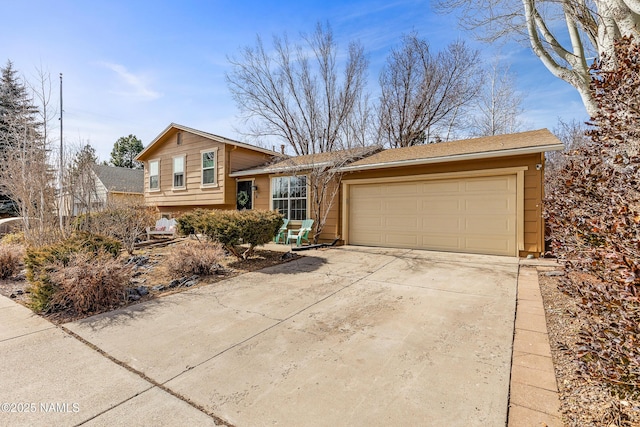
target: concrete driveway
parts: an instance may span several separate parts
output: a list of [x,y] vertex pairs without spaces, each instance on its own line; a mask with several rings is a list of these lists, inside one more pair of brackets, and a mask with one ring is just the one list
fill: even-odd
[[[274,425],[352,425],[502,426],[506,424],[518,264],[517,258],[355,247],[306,252],[304,257],[292,262],[66,325],[65,327],[177,397],[230,424],[241,426]],[[117,407],[92,420],[96,424],[119,419],[118,413],[127,409]]]

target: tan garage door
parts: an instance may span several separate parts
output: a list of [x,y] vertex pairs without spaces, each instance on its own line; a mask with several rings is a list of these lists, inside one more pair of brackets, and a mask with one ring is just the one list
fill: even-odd
[[516,198],[516,175],[501,176],[392,183],[356,184],[349,185],[348,226],[349,244],[357,245],[414,248],[448,251],[516,256],[516,227],[517,221]]

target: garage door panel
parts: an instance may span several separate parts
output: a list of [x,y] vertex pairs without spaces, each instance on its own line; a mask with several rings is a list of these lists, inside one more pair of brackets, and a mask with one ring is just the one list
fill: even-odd
[[438,250],[447,251],[452,251],[459,252],[463,245],[460,238],[444,235],[430,234],[432,235],[423,235],[421,241],[421,246],[425,248],[430,248]]
[[382,209],[387,213],[393,213],[402,214],[409,213],[414,215],[418,213],[418,203],[415,199],[415,196],[409,198],[402,198],[398,197],[391,200],[386,199],[382,203]]
[[493,196],[491,197],[481,197],[475,196],[465,200],[465,205],[464,209],[467,212],[471,212],[481,214],[504,215],[515,214],[516,210],[516,205],[515,196],[512,200]]
[[415,233],[418,229],[418,224],[419,218],[415,215],[411,216],[395,217],[386,217],[384,221],[384,225],[388,230],[406,231]]
[[513,183],[509,180],[505,180],[503,175],[498,177],[492,177],[480,178],[472,180],[468,180],[464,181],[464,187],[466,192],[481,193],[485,192],[490,193],[495,193],[496,191],[505,192],[512,189],[515,189],[515,179]]
[[489,235],[478,237],[470,237],[465,239],[465,247],[473,248],[477,248],[481,247],[486,249],[488,251],[494,252],[499,254],[504,253],[510,250],[510,246],[504,239],[500,239],[493,237]]
[[463,231],[468,234],[480,234],[484,235],[488,233],[494,234],[498,233],[501,238],[515,233],[515,222],[508,218],[486,216],[484,217],[471,217],[465,219],[465,227]]
[[382,186],[382,195],[393,195],[397,196],[406,195],[418,195],[421,191],[421,186],[417,183],[410,184],[390,184]]
[[423,182],[421,186],[421,194],[437,194],[439,195],[448,193],[451,194],[455,194],[460,193],[461,189],[461,183],[457,181],[432,181],[428,182]]
[[439,198],[435,199],[430,198],[421,200],[422,210],[424,212],[430,212],[451,213],[456,214],[461,210],[460,199],[457,197],[444,196]]
[[404,233],[388,233],[384,240],[389,246],[398,247],[416,247],[418,244],[418,239],[416,234]]
[[456,216],[446,215],[432,215],[425,215],[421,221],[422,225],[421,230],[425,233],[440,233],[445,229],[448,233],[452,230],[461,231],[461,219]]
[[437,180],[398,183],[352,184],[349,188],[349,243],[356,245],[386,246],[505,255],[516,255],[516,234],[517,214],[516,175]]

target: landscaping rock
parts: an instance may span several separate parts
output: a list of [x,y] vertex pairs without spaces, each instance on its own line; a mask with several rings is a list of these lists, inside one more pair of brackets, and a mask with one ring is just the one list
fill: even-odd
[[284,260],[287,260],[295,258],[295,255],[291,252],[287,252],[283,254],[281,258]]
[[174,279],[169,283],[167,287],[170,288],[174,288],[180,285],[181,284],[181,280],[179,279]]
[[546,276],[563,276],[566,274],[562,271],[557,271],[558,270],[554,271],[550,271],[545,273]]
[[165,286],[163,285],[157,285],[150,288],[154,291],[161,291],[165,289]]
[[9,297],[12,299],[14,299],[18,296],[14,293],[11,293]]
[[190,280],[186,282],[181,286],[187,287],[191,287],[194,286],[197,282],[192,280]]
[[126,289],[127,295],[127,300],[132,301],[136,301],[140,299],[140,295],[138,293],[136,289],[132,288],[128,288]]
[[135,288],[135,289],[140,296],[144,296],[148,294],[149,294],[149,290],[147,286],[139,286]]

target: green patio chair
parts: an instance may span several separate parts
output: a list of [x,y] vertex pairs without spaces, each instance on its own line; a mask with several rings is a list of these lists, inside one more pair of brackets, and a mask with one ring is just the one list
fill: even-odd
[[290,244],[293,239],[296,238],[296,246],[301,246],[303,239],[309,244],[308,236],[312,229],[314,221],[313,219],[307,219],[302,221],[300,229],[293,230],[293,229],[289,230],[287,235],[286,244]]
[[285,218],[283,224],[278,231],[275,237],[274,236],[274,241],[277,245],[279,243],[284,244],[285,242],[285,237],[287,232],[287,228],[289,221],[289,220]]

